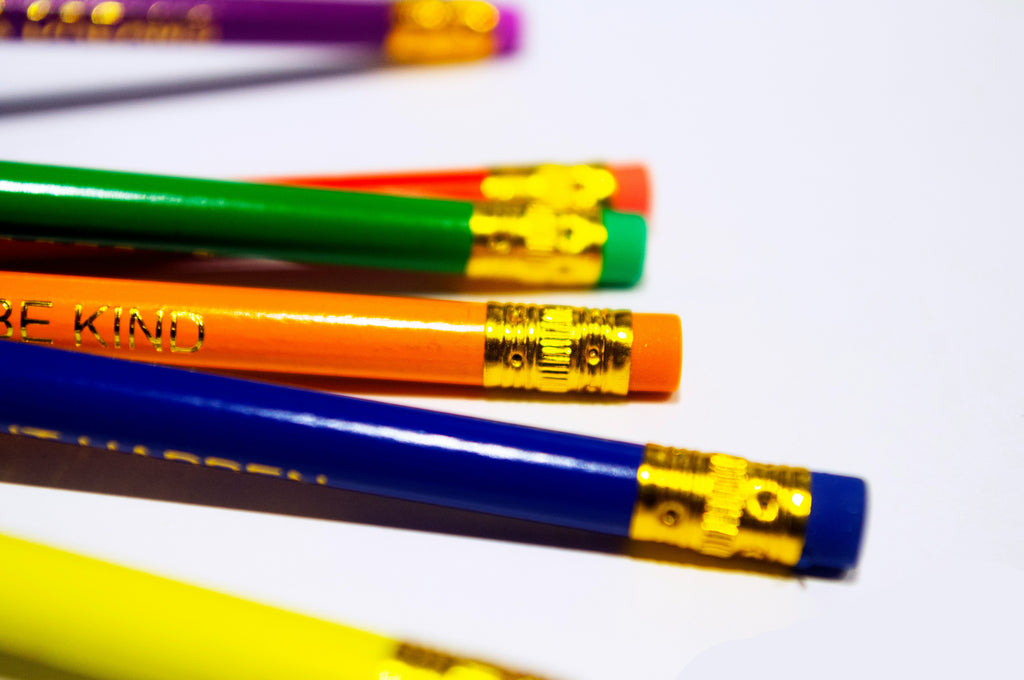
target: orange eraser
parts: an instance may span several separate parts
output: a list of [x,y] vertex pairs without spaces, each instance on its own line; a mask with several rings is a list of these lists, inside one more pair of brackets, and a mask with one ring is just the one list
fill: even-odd
[[633,314],[633,342],[632,346],[629,388],[629,392],[672,392],[679,388],[681,377],[683,345],[681,323],[679,316],[668,314],[641,314]]
[[615,193],[610,199],[611,208],[619,211],[646,214],[650,207],[650,197],[651,193],[649,175],[645,166],[639,164],[607,165],[608,170],[615,176],[617,187]]

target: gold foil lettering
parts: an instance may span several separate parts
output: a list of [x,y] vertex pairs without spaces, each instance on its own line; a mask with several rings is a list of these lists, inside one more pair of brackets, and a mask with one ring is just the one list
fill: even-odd
[[119,2],[104,1],[95,6],[91,13],[91,19],[94,24],[101,25],[112,25],[123,19],[124,11],[123,5]]
[[[192,312],[176,312],[171,312],[170,335],[170,348],[172,353],[178,352],[187,353],[191,353],[198,352],[204,343],[205,331],[203,316]],[[197,332],[197,339],[193,345],[186,347],[178,347],[178,317],[184,317],[189,319],[196,324]]]
[[281,468],[252,463],[248,463],[245,468],[246,472],[279,477],[283,474]]
[[197,465],[201,463],[199,456],[191,453],[174,450],[166,450],[162,453],[165,460],[174,460],[186,462]]
[[113,327],[114,343],[114,348],[120,348],[121,344],[120,339],[120,326],[122,310],[122,307],[116,307],[114,311],[115,311],[114,323]]
[[204,462],[206,466],[217,468],[225,468],[237,472],[241,472],[242,468],[240,463],[227,459],[215,457],[207,457]]
[[60,438],[60,433],[56,431],[30,427],[22,427],[18,429],[20,434],[41,439],[56,440]]
[[49,320],[31,318],[28,316],[30,307],[41,308],[52,308],[53,304],[51,301],[46,301],[26,300],[21,303],[21,313],[20,317],[21,327],[21,336],[23,341],[47,344],[52,344],[52,339],[39,337],[34,337],[29,335],[27,326],[31,324],[44,325],[49,325]]
[[[25,39],[60,39],[69,40],[151,42],[202,42],[219,40],[222,36],[221,30],[213,21],[213,9],[204,3],[193,7],[184,15],[172,16],[169,8],[158,2],[152,4],[144,17],[128,18],[125,2],[103,1],[90,8],[84,0],[36,0],[24,8],[25,22],[21,24],[21,37]],[[5,16],[0,19],[0,39],[16,35],[16,28]],[[3,4],[0,0],[0,15],[4,14]]]
[[8,429],[11,434],[28,436],[41,439],[56,440],[60,438],[60,432],[31,427],[23,427],[15,424],[11,424]]
[[135,325],[137,321],[140,330],[146,338],[153,346],[157,352],[162,351],[162,325],[164,313],[162,310],[157,311],[154,332],[151,334],[142,319],[138,308],[132,307],[129,311],[129,327],[128,331],[129,339],[129,349],[135,349]]
[[26,16],[30,21],[37,22],[43,20],[49,14],[50,6],[49,0],[38,0],[30,4],[26,10]]
[[4,299],[0,299],[0,308],[3,308],[3,313],[0,317],[0,324],[3,324],[5,328],[3,332],[3,339],[10,339],[13,335],[14,330],[13,325],[9,320],[12,312],[12,306],[9,300]]
[[[226,469],[234,471],[278,477],[284,476],[293,481],[304,481],[303,475],[298,470],[289,470],[285,473],[282,468],[255,463],[242,464],[236,461],[224,458],[214,457],[202,458],[196,454],[167,448],[161,455],[165,460],[186,462],[195,465],[204,465],[208,467]],[[9,424],[8,428],[9,434],[34,437],[39,439],[58,440],[63,436],[59,431]],[[147,446],[133,445],[129,451],[133,454],[150,457],[151,453]],[[116,440],[110,440],[104,443],[96,443],[95,446],[102,446],[113,451],[121,450],[121,444]],[[75,439],[80,446],[92,446],[94,442],[87,436],[81,435]],[[314,476],[316,483],[322,485],[327,484],[327,477],[323,474]]]
[[108,309],[108,305],[102,305],[83,322],[82,317],[83,306],[80,304],[76,304],[75,311],[74,334],[76,347],[80,347],[82,343],[82,330],[88,328],[102,347],[107,347],[107,343],[102,338],[93,325],[97,318]]

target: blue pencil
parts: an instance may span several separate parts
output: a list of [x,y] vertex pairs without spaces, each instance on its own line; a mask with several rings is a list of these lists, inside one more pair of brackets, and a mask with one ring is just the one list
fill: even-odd
[[865,515],[866,487],[861,479],[751,462],[732,456],[606,440],[181,370],[129,362],[12,342],[0,342],[0,362],[5,368],[5,389],[0,392],[0,419],[11,433],[42,437],[200,465],[275,476],[358,491],[675,545],[719,557],[743,556],[778,562],[803,571],[842,571],[856,565]]

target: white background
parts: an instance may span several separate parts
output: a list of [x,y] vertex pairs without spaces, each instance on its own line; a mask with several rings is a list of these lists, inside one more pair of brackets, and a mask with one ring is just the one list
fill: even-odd
[[[1024,3],[1012,0],[817,3],[819,2],[520,2],[529,20],[525,51],[512,59],[461,66],[343,72],[336,53],[326,49],[166,48],[0,45],[0,157],[12,160],[218,177],[383,170],[597,159],[647,161],[657,184],[646,274],[640,287],[622,291],[503,294],[505,298],[679,313],[686,343],[683,389],[672,399],[593,404],[454,392],[365,392],[375,398],[627,440],[726,451],[756,459],[864,476],[870,484],[870,521],[860,569],[843,581],[786,578],[697,564],[676,564],[563,545],[451,535],[438,532],[0,483],[0,530],[316,615],[566,679],[788,678],[797,673],[845,678],[1011,675],[1018,662],[1024,540],[1021,511],[1024,380],[1021,255],[1024,242]],[[42,670],[0,658],[0,677],[19,680],[43,677]],[[255,75],[279,81],[230,89],[196,86],[214,79],[224,84]],[[0,457],[23,454],[27,445],[5,437]],[[179,92],[125,100],[125,93],[174,88]],[[437,290],[432,295],[485,300],[496,296]],[[45,108],[57,96],[76,106]],[[133,462],[124,474],[150,473]]]

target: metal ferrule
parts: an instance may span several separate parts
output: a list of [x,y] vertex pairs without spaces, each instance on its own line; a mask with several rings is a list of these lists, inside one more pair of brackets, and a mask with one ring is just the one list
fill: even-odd
[[401,62],[427,62],[465,60],[488,57],[496,52],[496,46],[493,33],[499,19],[499,11],[490,3],[473,0],[400,0],[392,5],[391,28],[385,40],[385,52],[393,60]]
[[504,279],[532,284],[566,286],[593,286],[600,280],[603,262],[603,249],[608,237],[600,209],[581,211],[560,211],[540,202],[512,203],[494,201],[477,203],[468,224],[472,235],[472,246],[465,273],[471,278]]
[[457,657],[414,645],[401,644],[393,657],[383,662],[373,680],[540,680],[544,680],[540,677],[507,670],[469,659]]
[[609,200],[617,190],[617,181],[615,175],[605,167],[595,164],[561,165],[551,164],[528,167],[495,168],[481,183],[481,192],[487,199],[501,201],[539,201],[559,209],[578,210],[607,207]]
[[561,306],[489,303],[487,313],[483,384],[488,387],[520,388],[559,393],[578,392],[623,395],[628,393],[633,334],[631,311],[603,310]]
[[704,453],[649,444],[637,473],[638,492],[629,534],[635,540],[664,542],[716,557],[741,556],[771,561],[793,566],[799,561],[803,548],[807,517],[811,511],[810,471],[805,469],[753,463],[740,458],[719,453]]

